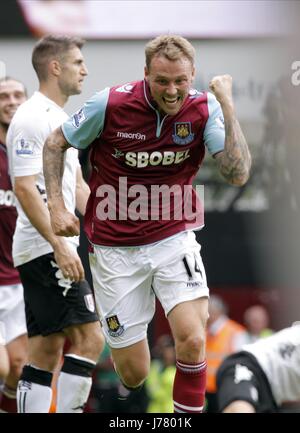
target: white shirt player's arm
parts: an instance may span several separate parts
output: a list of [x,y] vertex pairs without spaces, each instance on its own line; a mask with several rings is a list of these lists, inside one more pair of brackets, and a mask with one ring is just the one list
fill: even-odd
[[55,248],[60,241],[60,239],[53,233],[50,222],[50,218],[48,210],[36,186],[36,175],[32,175],[30,176],[18,176],[14,178],[14,191],[16,196],[24,211],[31,223],[42,236]]
[[79,281],[84,278],[84,271],[79,256],[69,248],[64,238],[55,235],[52,229],[51,225],[49,212],[42,199],[36,187],[35,180],[35,176],[15,177],[15,193],[24,211],[32,224],[39,232],[52,246],[54,251],[56,262],[66,278],[70,277],[73,281]]
[[85,215],[86,206],[88,198],[90,194],[90,189],[89,187],[83,178],[82,173],[81,167],[77,167],[76,180],[76,208],[80,213],[81,215]]
[[46,240],[53,246],[57,243],[56,237],[51,229],[49,214],[48,210],[36,185],[36,179],[42,170],[42,155],[43,141],[49,130],[48,124],[44,119],[40,117],[33,122],[29,115],[24,113],[22,117],[19,116],[14,123],[13,127],[8,136],[8,142],[10,149],[10,170],[13,180],[13,186],[15,194],[26,215],[31,223]]

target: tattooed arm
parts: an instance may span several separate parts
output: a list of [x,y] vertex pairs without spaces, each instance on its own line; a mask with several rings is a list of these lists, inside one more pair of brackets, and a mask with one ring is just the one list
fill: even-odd
[[244,136],[237,118],[236,118],[232,96],[232,78],[228,75],[214,77],[210,83],[210,88],[215,95],[221,106],[223,112],[225,125],[225,146],[224,150],[216,155],[215,158],[221,173],[229,184],[240,186],[245,184],[249,177],[251,165],[251,157],[246,140]]
[[66,209],[62,192],[62,180],[64,169],[64,153],[70,146],[62,133],[60,128],[58,128],[49,135],[45,143],[43,151],[43,165],[49,210],[51,219],[51,225],[53,230],[56,235],[65,236],[72,236],[79,235],[80,227],[79,219],[73,214]]

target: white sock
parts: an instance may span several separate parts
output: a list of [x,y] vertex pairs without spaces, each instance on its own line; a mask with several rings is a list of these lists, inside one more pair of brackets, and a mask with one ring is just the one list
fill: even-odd
[[96,364],[92,360],[73,354],[68,354],[64,356],[65,360],[60,373],[57,386],[57,413],[82,413],[85,405],[88,399],[92,384],[91,374]]
[[79,376],[63,372],[61,372],[59,376],[57,388],[57,413],[82,413],[84,408],[85,403],[87,402],[92,384],[92,377],[87,377]]
[[50,408],[52,397],[52,390],[50,387],[31,382],[27,382],[22,380],[23,381],[19,381],[17,391],[17,401],[18,413],[48,413]]

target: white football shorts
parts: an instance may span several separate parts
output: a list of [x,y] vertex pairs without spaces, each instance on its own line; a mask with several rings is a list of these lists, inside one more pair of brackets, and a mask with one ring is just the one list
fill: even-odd
[[10,285],[0,286],[0,320],[2,323],[2,331],[5,344],[8,344],[16,338],[27,333],[27,330],[25,314],[25,305],[23,295],[23,286],[20,284]]
[[129,346],[146,338],[148,324],[152,320],[155,310],[155,294],[159,300],[166,315],[177,305],[183,302],[209,296],[205,271],[200,254],[201,247],[196,240],[194,232],[188,231],[165,239],[159,242],[143,246],[131,247],[114,247],[94,246],[94,252],[90,254],[90,265],[92,273],[97,307],[101,322],[108,344],[113,348],[121,348]]
[[5,331],[5,326],[3,322],[1,320],[0,323],[0,345],[5,345],[5,337],[4,339]]

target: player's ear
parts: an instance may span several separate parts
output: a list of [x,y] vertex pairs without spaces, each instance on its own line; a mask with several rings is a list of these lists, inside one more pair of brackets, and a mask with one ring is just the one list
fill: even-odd
[[147,82],[149,78],[149,71],[146,65],[144,68],[144,77]]
[[192,82],[194,82],[195,76],[196,69],[195,71],[195,66],[193,66],[192,71]]
[[58,76],[59,76],[61,72],[61,68],[60,63],[56,60],[51,60],[49,63],[49,69],[48,67],[50,74],[51,74],[57,77]]

